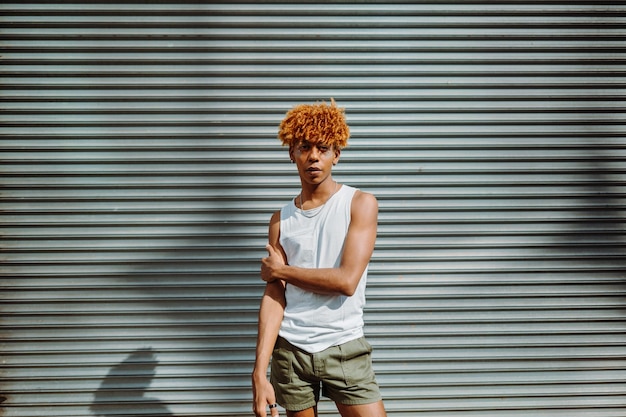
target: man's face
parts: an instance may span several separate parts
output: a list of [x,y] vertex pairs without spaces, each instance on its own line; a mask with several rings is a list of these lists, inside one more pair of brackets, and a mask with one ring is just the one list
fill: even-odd
[[332,166],[339,161],[340,150],[331,145],[324,144],[320,142],[302,140],[298,142],[290,148],[290,155],[297,165],[300,176],[304,181],[311,183],[320,183],[330,175],[332,170]]

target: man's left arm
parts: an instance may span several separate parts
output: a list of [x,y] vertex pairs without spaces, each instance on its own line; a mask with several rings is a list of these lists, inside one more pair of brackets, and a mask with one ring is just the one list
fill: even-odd
[[378,217],[378,204],[376,198],[371,194],[358,191],[352,199],[351,210],[351,219],[340,264],[337,268],[300,268],[284,264],[282,256],[275,251],[270,245],[267,249],[269,254],[262,261],[261,277],[267,282],[282,280],[287,283],[315,293],[326,294],[340,294],[349,296],[353,295],[373,253],[376,237]]

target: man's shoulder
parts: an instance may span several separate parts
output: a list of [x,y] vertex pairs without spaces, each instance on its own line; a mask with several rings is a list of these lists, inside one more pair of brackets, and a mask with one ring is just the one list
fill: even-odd
[[357,189],[354,194],[352,198],[352,203],[351,207],[352,215],[358,215],[362,213],[377,213],[378,209],[378,201],[374,194]]
[[361,204],[365,204],[369,205],[373,204],[377,205],[378,203],[377,199],[374,194],[360,190],[361,189],[356,189],[353,196],[353,201]]

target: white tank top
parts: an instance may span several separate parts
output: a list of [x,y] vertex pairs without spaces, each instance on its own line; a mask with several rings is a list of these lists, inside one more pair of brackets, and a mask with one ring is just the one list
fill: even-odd
[[[288,284],[286,288],[286,306],[279,334],[292,344],[310,353],[317,353],[329,347],[341,344],[363,336],[363,308],[365,304],[365,292],[367,272],[367,267],[353,296],[316,294]],[[350,212],[352,199],[357,189],[344,185],[323,205],[310,210],[302,210],[296,207],[293,201],[281,209],[280,234],[280,242],[286,254],[289,265],[305,268],[334,268],[339,266],[351,218]]]

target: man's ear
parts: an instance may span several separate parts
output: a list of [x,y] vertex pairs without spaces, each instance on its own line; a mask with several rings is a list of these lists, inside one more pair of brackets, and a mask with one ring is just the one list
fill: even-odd
[[338,162],[340,157],[341,151],[341,149],[337,147],[335,147],[334,152],[335,152],[335,156],[333,161],[333,165],[337,165]]
[[295,163],[294,151],[294,147],[295,146],[291,145],[289,147],[289,156],[292,163]]

